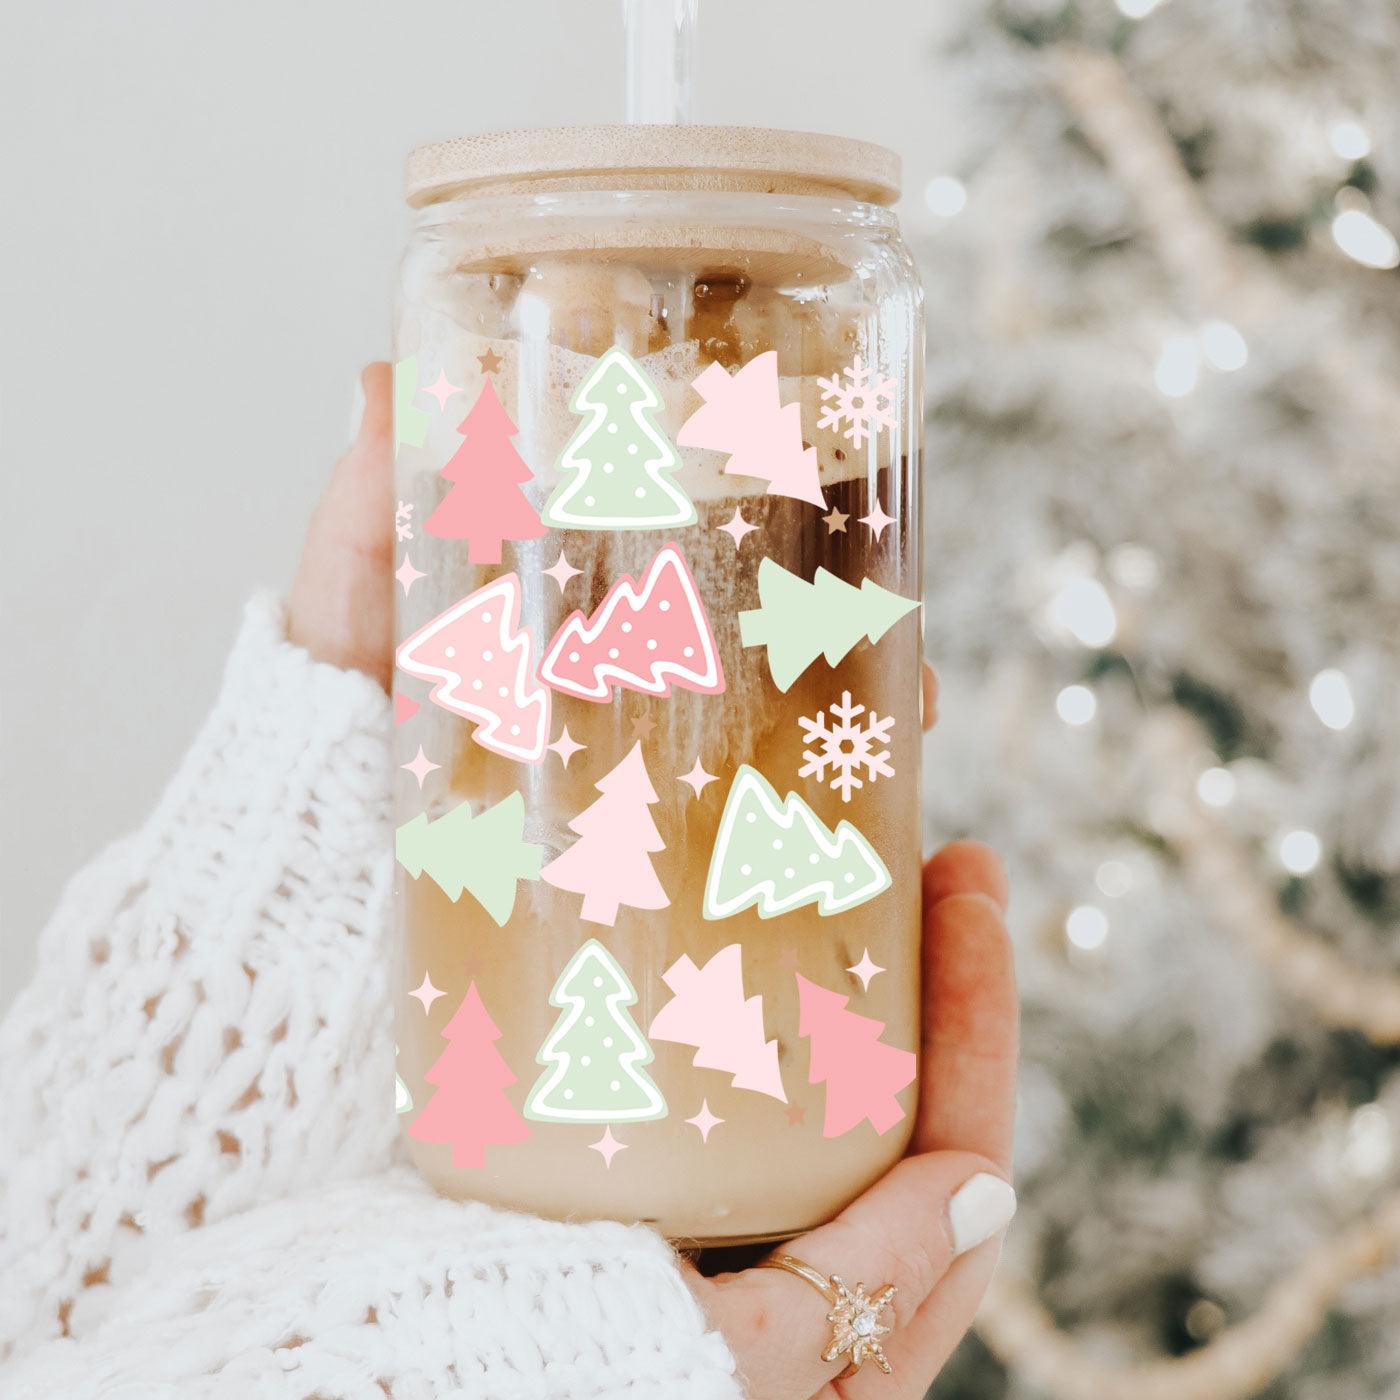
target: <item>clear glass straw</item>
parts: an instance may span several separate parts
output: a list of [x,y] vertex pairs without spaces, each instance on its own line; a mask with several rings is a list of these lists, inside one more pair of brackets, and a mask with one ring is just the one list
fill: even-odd
[[626,120],[630,123],[690,123],[694,117],[694,59],[698,0],[623,0],[626,43]]

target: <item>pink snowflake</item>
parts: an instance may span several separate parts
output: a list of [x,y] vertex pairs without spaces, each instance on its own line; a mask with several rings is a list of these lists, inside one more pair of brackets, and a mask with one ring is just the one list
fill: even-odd
[[852,703],[851,693],[844,690],[840,702],[831,704],[832,721],[828,723],[825,711],[818,711],[815,719],[801,717],[799,721],[804,730],[804,742],[818,747],[804,751],[805,764],[799,771],[800,778],[811,775],[826,783],[828,768],[834,772],[828,786],[841,792],[843,802],[849,802],[852,791],[866,785],[859,775],[862,769],[870,783],[882,776],[894,776],[886,747],[891,741],[889,731],[896,720],[891,716],[881,719],[872,710],[864,723],[856,723],[867,707]]
[[894,426],[893,399],[896,383],[895,379],[874,377],[857,355],[845,372],[846,377],[817,378],[822,390],[823,406],[818,426],[839,431],[859,449],[867,437],[876,437],[882,428]]
[[402,501],[398,501],[395,516],[395,527],[397,539],[401,541],[411,541],[414,537],[412,525],[413,504]]

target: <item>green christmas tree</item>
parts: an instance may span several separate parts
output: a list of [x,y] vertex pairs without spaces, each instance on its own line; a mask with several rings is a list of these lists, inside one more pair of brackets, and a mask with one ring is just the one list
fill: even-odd
[[815,902],[821,916],[837,914],[870,900],[891,886],[891,874],[866,837],[846,820],[831,833],[796,792],[781,801],[771,784],[754,768],[742,764],[734,778],[720,822],[707,879],[703,910],[706,919],[722,919],[755,905],[760,917],[769,918]]
[[396,363],[393,372],[393,418],[395,453],[396,459],[399,447],[405,444],[420,448],[425,441],[429,420],[428,413],[414,404],[418,386],[419,373],[416,357],[410,356]]
[[888,591],[867,578],[857,588],[819,566],[810,584],[767,557],[763,559],[758,572],[759,608],[739,613],[741,640],[745,647],[766,646],[770,673],[779,690],[786,692],[802,672],[822,653],[833,668],[863,637],[876,644],[895,622],[920,605],[918,601]]
[[589,415],[563,450],[556,467],[569,475],[553,492],[543,512],[543,522],[554,527],[595,530],[657,528],[690,525],[698,519],[692,502],[671,477],[681,464],[675,448],[656,424],[656,414],[664,402],[648,375],[616,345],[600,357],[575,393],[570,405],[573,413]]
[[513,911],[518,881],[538,879],[542,862],[542,847],[523,840],[524,806],[520,793],[516,792],[474,817],[466,801],[432,822],[422,812],[396,830],[396,859],[416,879],[425,871],[454,903],[466,889],[482,905],[498,926],[504,926]]
[[667,1105],[654,1082],[642,1067],[654,1059],[651,1048],[626,1008],[637,1002],[636,992],[615,958],[596,940],[589,940],[576,952],[560,974],[550,994],[550,1003],[564,1011],[538,1053],[537,1062],[547,1067],[534,1086],[525,1107],[525,1117],[535,1120],[598,1123],[653,1120],[667,1116]]

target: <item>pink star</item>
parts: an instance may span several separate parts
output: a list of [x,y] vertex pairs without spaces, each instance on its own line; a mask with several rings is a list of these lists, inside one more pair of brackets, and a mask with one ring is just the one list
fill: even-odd
[[838,532],[845,533],[849,514],[840,512],[837,508],[833,507],[832,511],[822,518],[828,529],[830,535]]
[[790,944],[785,946],[780,950],[778,959],[780,967],[787,971],[796,972],[799,965],[799,959],[797,949]]
[[697,797],[701,796],[704,788],[711,782],[717,781],[717,775],[710,774],[704,767],[698,755],[690,771],[684,775],[679,775],[677,780],[689,784]]
[[859,518],[861,523],[867,524],[873,531],[877,540],[881,538],[884,530],[889,524],[894,523],[893,517],[888,517],[877,498],[873,510],[865,516]]
[[410,772],[416,779],[421,791],[426,776],[433,771],[438,771],[441,767],[427,758],[420,744],[415,759],[400,766],[404,770]]
[[423,980],[419,987],[410,992],[409,995],[419,1000],[423,1006],[426,1015],[429,1012],[434,1001],[445,994],[433,984],[429,973],[425,971]]
[[438,378],[433,385],[426,387],[423,392],[430,394],[437,400],[440,411],[444,410],[446,400],[454,394],[461,392],[459,388],[448,381],[441,369]]
[[568,767],[570,759],[576,753],[584,750],[588,747],[573,740],[566,723],[562,728],[560,736],[552,743],[546,746],[549,750],[557,753],[561,758],[564,768]]
[[868,948],[866,948],[860,961],[846,970],[861,980],[863,990],[868,990],[869,984],[873,977],[887,970],[871,960]]
[[736,506],[733,516],[729,522],[719,527],[721,531],[730,535],[737,551],[743,539],[748,533],[756,531],[760,528],[748,523],[741,513],[740,509]]
[[411,562],[411,558],[406,552],[403,561],[395,574],[396,579],[401,583],[406,597],[408,596],[414,583],[419,579],[428,576],[414,567]]
[[574,567],[568,562],[562,548],[559,557],[555,564],[548,569],[541,571],[545,575],[551,577],[557,584],[562,594],[572,578],[579,575],[582,571]]
[[707,1143],[709,1132],[716,1126],[726,1121],[716,1116],[709,1110],[707,1100],[702,1100],[701,1110],[694,1116],[683,1121],[696,1127],[702,1137],[702,1141]]
[[619,1152],[626,1149],[627,1144],[618,1141],[612,1134],[610,1126],[605,1129],[603,1136],[596,1142],[588,1145],[591,1149],[596,1151],[603,1157],[606,1166],[610,1168],[613,1157]]

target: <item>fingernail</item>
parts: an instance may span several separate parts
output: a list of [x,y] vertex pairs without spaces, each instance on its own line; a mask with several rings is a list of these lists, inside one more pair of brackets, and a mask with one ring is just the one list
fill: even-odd
[[358,374],[355,381],[354,393],[349,422],[349,435],[348,446],[353,446],[359,435],[366,407],[366,399],[362,379]]
[[1015,1192],[1008,1182],[990,1173],[978,1173],[969,1179],[950,1199],[948,1210],[954,1257],[958,1257],[984,1242],[1007,1226],[1016,1212],[1017,1204]]

